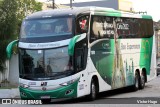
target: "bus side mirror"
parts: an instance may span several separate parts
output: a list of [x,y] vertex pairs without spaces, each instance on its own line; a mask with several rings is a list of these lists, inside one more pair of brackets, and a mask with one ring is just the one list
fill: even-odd
[[86,33],[82,33],[84,34],[77,35],[73,37],[70,41],[68,48],[68,54],[71,56],[73,56],[74,52],[75,44],[80,41],[86,38]]
[[6,49],[7,57],[8,58],[10,59],[12,54],[12,50],[14,46],[18,43],[19,40],[15,40],[13,41],[8,44]]

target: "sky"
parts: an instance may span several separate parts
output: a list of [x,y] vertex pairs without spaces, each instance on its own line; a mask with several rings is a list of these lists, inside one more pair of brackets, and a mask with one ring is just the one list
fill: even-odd
[[133,7],[135,11],[146,11],[147,13],[148,14],[152,16],[154,21],[159,21],[160,19],[160,4],[159,0],[129,0],[133,3]]
[[[130,1],[133,3],[133,7],[136,12],[138,11],[142,11],[144,12],[146,11],[148,15],[151,15],[152,16],[154,21],[156,21],[160,20],[160,4],[159,0],[127,0]],[[56,4],[63,4],[70,3],[70,0],[54,0]],[[73,3],[82,2],[95,1],[99,1],[97,0],[74,0]],[[50,1],[48,0],[37,0],[40,1]]]

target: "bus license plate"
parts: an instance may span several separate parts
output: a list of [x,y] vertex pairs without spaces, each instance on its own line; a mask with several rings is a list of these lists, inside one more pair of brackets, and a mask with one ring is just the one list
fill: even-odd
[[41,96],[41,99],[50,99],[50,96]]

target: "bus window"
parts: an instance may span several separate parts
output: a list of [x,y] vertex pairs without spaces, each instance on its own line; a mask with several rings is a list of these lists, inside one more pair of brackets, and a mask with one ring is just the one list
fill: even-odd
[[97,39],[104,38],[114,38],[114,30],[113,21],[113,17],[101,16],[92,16],[91,23],[91,33],[90,42],[92,42]]
[[25,38],[40,37],[58,36],[62,36],[72,34],[72,18],[70,17],[65,17],[63,18],[59,17],[61,18],[45,19],[38,19],[30,20],[26,20],[22,23],[21,32],[21,38]]
[[89,20],[89,16],[88,15],[82,16],[78,18],[76,23],[77,23],[76,29],[77,28],[76,32],[79,34],[83,33],[87,33],[88,32]]
[[75,57],[76,61],[75,64],[76,72],[78,72],[84,69],[84,52],[83,48],[77,48],[75,53]]
[[71,18],[67,18],[67,20],[68,32],[72,32],[72,19]]

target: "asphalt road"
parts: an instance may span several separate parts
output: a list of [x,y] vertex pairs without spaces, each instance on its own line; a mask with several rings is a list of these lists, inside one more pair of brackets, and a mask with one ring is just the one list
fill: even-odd
[[[141,90],[135,91],[133,91],[130,87],[114,90],[101,93],[100,94],[98,98],[94,101],[89,101],[85,98],[81,98],[77,99],[63,101],[57,102],[52,102],[52,104],[141,104],[160,104],[160,74],[158,77],[151,81],[147,83],[146,84],[145,88]],[[148,102],[145,102],[146,101]]]
[[39,105],[0,105],[0,107],[2,106],[3,107],[29,107],[33,106],[42,107],[42,106],[49,107],[160,107],[160,76],[157,77],[157,78],[147,83],[146,84],[145,88],[142,90],[134,91],[136,92],[129,90],[132,88],[126,88],[115,90],[105,92],[101,93],[100,94],[98,98],[94,101],[89,101],[85,98],[81,98],[69,100],[57,101],[59,102],[52,100],[53,101],[49,104]]

